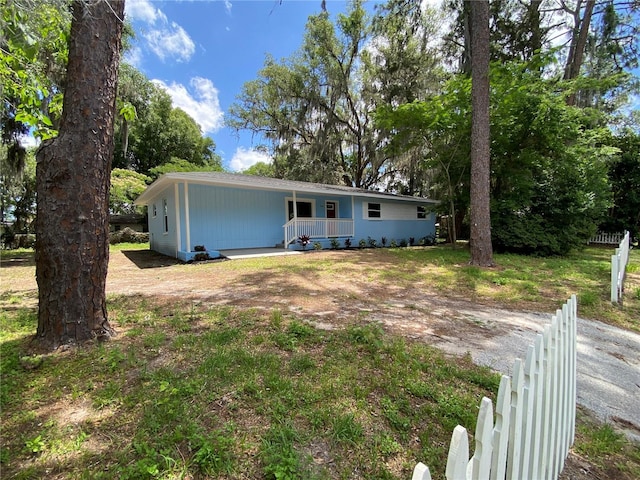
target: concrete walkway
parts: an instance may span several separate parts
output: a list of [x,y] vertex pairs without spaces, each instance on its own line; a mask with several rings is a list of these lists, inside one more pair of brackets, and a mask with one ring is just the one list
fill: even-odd
[[[598,321],[577,319],[577,403],[593,412],[600,420],[611,423],[619,430],[624,431],[631,440],[640,441],[640,334],[610,326]],[[487,329],[501,332],[495,335],[478,335],[464,339],[440,337],[436,345],[449,353],[458,354],[470,353],[475,363],[488,366],[501,373],[511,374],[516,357],[524,358],[529,344],[533,343],[537,333],[542,333],[545,325],[551,322],[551,315],[478,308],[465,310],[460,308],[459,313]],[[499,324],[503,327],[509,323],[510,328],[494,328]]]
[[280,248],[254,248],[251,249],[220,250],[220,253],[227,258],[232,259],[253,258],[286,255],[296,255],[304,252],[296,251]]

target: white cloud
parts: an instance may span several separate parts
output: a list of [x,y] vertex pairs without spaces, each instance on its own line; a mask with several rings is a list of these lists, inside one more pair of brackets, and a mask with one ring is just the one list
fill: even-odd
[[158,9],[153,6],[150,0],[128,0],[125,4],[125,12],[127,17],[131,20],[138,20],[146,23],[153,24],[159,19],[165,23],[167,21],[166,16]]
[[232,6],[233,6],[230,0],[224,0],[225,8],[228,14],[231,14]]
[[174,82],[168,85],[160,80],[152,80],[153,83],[162,88],[171,96],[173,102],[173,106],[180,108],[190,115],[200,126],[205,134],[212,133],[220,129],[223,125],[223,113],[220,106],[218,95],[218,91],[211,80],[200,77],[196,77],[191,79],[190,83],[191,89],[187,89],[184,85]]
[[173,57],[179,62],[188,61],[195,51],[195,45],[185,30],[180,26],[173,21],[170,25],[166,25],[161,28],[152,30],[143,35],[147,41],[149,48],[163,61],[168,57]]
[[243,147],[239,147],[231,160],[229,165],[232,171],[241,171],[245,170],[258,162],[271,163],[271,158],[268,154],[254,150],[248,149]]
[[[141,36],[146,40],[147,47],[163,61],[170,59],[174,59],[179,62],[188,61],[195,52],[195,44],[188,34],[181,26],[174,22],[169,22],[166,15],[152,4],[151,0],[128,0],[125,7],[126,14],[129,19],[147,24],[149,30]],[[141,55],[140,51],[135,59],[139,62]]]

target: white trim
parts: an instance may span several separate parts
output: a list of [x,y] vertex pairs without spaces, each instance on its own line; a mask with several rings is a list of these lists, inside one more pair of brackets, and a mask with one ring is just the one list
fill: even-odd
[[289,213],[288,206],[289,201],[293,202],[294,210],[294,218],[298,218],[297,215],[297,203],[310,203],[312,207],[312,218],[316,218],[316,200],[308,198],[300,198],[296,196],[296,192],[293,192],[293,197],[285,197],[285,223],[292,220],[288,218]]
[[329,218],[327,204],[329,203],[333,203],[335,207],[334,209],[335,215],[334,219],[339,219],[339,201],[337,200],[325,200],[325,218]]
[[179,185],[177,182],[174,186],[175,207],[176,221],[176,257],[181,248],[181,226],[179,206]]
[[440,202],[424,198],[398,195],[355,188],[338,185],[329,185],[278,179],[248,175],[224,173],[220,172],[178,172],[164,174],[151,184],[135,201],[134,205],[147,205],[154,198],[155,192],[162,191],[166,186],[176,182],[188,181],[193,184],[212,185],[261,190],[290,192],[295,191],[306,194],[315,194],[341,196],[347,195],[380,199],[381,201],[395,199],[413,203],[436,204]]
[[191,247],[190,224],[190,218],[189,201],[188,184],[185,180],[184,184],[185,206],[185,218],[186,240],[186,248],[187,252],[191,252]]
[[[401,220],[422,221],[426,221],[430,219],[429,211],[425,211],[425,218],[418,218],[417,212],[419,205],[397,202],[383,202],[366,200],[362,202],[363,214],[363,219],[372,221],[387,220]],[[380,217],[369,217],[369,204],[380,204]]]
[[163,235],[168,235],[168,203],[167,198],[162,197],[161,203],[162,201],[162,229]]
[[[371,220],[373,221],[380,220],[384,220],[383,213],[384,208],[382,203],[378,201],[375,202],[371,201],[364,201],[363,204],[363,218],[367,220]],[[380,216],[378,217],[370,217],[369,214],[369,205],[371,204],[375,204],[380,205]]]

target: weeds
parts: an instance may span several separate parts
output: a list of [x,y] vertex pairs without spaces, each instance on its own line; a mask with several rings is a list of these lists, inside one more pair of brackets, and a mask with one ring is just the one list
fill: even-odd
[[[428,420],[425,398],[404,387],[410,384],[433,385],[434,391],[447,391],[458,398],[459,408],[473,413],[482,395],[495,395],[495,391],[455,378],[436,380],[427,365],[448,362],[425,344],[408,343],[383,331],[379,324],[356,323],[343,331],[322,332],[300,319],[276,310],[263,313],[197,306],[194,313],[192,303],[173,304],[173,317],[194,315],[200,334],[186,333],[180,322],[168,321],[165,313],[150,300],[145,302],[145,313],[133,309],[123,296],[109,302],[113,315],[133,330],[144,324],[141,335],[121,335],[111,342],[49,359],[37,369],[29,370],[3,356],[3,377],[14,378],[2,408],[3,475],[42,477],[52,462],[65,466],[57,478],[167,478],[196,476],[222,478],[341,478],[356,469],[371,478],[406,478],[418,460],[437,465],[445,460],[425,457],[421,447],[411,439],[429,425],[432,441],[447,443],[450,435],[437,417]],[[13,333],[16,355],[26,347],[32,326],[27,324]],[[325,463],[315,463],[312,454],[320,445]],[[100,457],[101,470],[96,473],[90,465]],[[384,465],[389,455],[395,458],[392,468]],[[69,424],[74,411],[86,412]],[[433,412],[436,401],[428,400]],[[109,448],[105,450],[100,445],[108,441]]]

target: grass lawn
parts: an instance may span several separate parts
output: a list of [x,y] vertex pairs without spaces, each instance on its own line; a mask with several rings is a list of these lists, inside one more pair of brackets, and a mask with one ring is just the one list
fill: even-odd
[[[134,295],[110,295],[109,315],[120,334],[111,342],[29,357],[29,341],[37,322],[35,309],[26,302],[33,293],[15,294],[2,287],[0,322],[0,396],[2,425],[0,455],[2,478],[112,479],[131,478],[408,479],[417,460],[430,466],[435,478],[443,478],[451,430],[459,423],[472,432],[482,395],[495,399],[499,377],[487,369],[473,366],[468,358],[449,359],[428,345],[385,332],[380,326],[356,315],[338,330],[316,330],[297,314],[283,310],[224,307],[200,302]],[[640,319],[640,256],[633,250],[624,306],[608,306],[607,265],[610,249],[590,249],[565,259],[537,259],[506,255],[495,256],[499,267],[483,270],[468,266],[468,251],[436,247],[365,252],[385,257],[385,269],[356,266],[371,282],[409,288],[428,276],[431,291],[451,297],[542,311],[559,307],[571,293],[578,293],[580,314],[637,330]],[[640,447],[631,445],[610,428],[580,415],[576,450],[598,477],[631,479],[640,477]],[[311,269],[319,276],[336,276],[336,269],[350,271],[348,255],[338,267],[321,253],[288,257],[285,264],[274,258],[187,266],[227,275],[238,269],[250,274],[263,269]],[[21,258],[18,253],[3,254],[2,260]],[[361,253],[353,252],[354,269]]]

